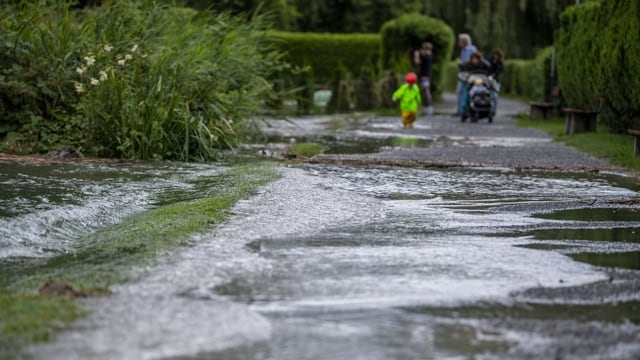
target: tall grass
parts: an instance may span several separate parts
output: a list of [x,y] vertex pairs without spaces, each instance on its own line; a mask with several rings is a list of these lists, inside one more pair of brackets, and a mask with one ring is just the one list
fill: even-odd
[[[25,123],[36,135],[32,141],[43,147],[62,142],[43,131],[43,124],[55,120],[57,135],[86,153],[102,156],[147,159],[205,160],[215,158],[217,150],[235,145],[248,119],[256,114],[273,93],[268,79],[270,75],[283,69],[280,53],[272,48],[265,34],[270,22],[263,16],[234,16],[202,12],[145,1],[137,2],[120,0],[114,2],[107,7],[72,13],[65,7],[26,6],[3,8],[0,23],[7,36],[4,43],[13,42],[24,51],[11,55],[10,46],[2,46],[5,57],[24,62],[25,71],[44,63],[56,65],[52,68],[38,71],[38,77],[26,79],[13,74],[18,83],[25,85],[34,95],[48,95],[37,86],[43,78],[60,80],[52,93],[53,100],[43,106],[39,103],[0,106],[0,115],[23,113],[21,120],[10,121],[8,132],[17,130],[24,133]],[[0,86],[0,98],[6,104],[7,90]]]

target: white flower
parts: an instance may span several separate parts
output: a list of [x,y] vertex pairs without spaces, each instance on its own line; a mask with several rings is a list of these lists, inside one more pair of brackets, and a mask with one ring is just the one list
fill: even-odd
[[102,83],[102,81],[106,81],[108,78],[108,76],[106,72],[104,71],[99,71],[99,79]]
[[92,78],[90,80],[91,85],[94,85],[95,86],[100,84],[100,81],[98,79]]
[[85,73],[87,69],[85,68],[87,67],[77,67],[75,70],[77,73],[81,75]]
[[124,58],[126,60],[132,60],[132,56],[130,54],[126,54]]
[[85,61],[87,66],[88,67],[92,66],[95,62],[95,58],[92,54],[89,55],[85,57],[84,58]]
[[76,92],[81,93],[85,91],[84,86],[82,83],[74,82],[74,87]]
[[121,66],[124,66],[126,64],[126,60],[124,59],[119,59],[118,61],[117,59],[117,64]]
[[134,45],[131,49],[130,51],[133,53],[136,53],[137,49],[138,51],[138,46],[139,45],[135,44]]
[[109,45],[110,44],[106,44],[105,46],[104,44],[104,50],[107,52],[111,52],[113,50],[113,46]]

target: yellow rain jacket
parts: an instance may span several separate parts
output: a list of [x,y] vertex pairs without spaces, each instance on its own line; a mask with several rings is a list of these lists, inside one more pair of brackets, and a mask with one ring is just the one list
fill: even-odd
[[416,84],[410,84],[405,83],[396,90],[393,95],[393,100],[400,100],[400,109],[403,111],[412,112],[416,112],[422,101],[421,98],[421,92],[420,87]]

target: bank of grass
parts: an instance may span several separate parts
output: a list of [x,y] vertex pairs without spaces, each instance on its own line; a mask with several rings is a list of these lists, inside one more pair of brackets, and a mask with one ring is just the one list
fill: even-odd
[[562,142],[579,150],[590,154],[596,157],[607,160],[610,164],[624,167],[634,172],[640,171],[640,159],[633,156],[633,139],[630,135],[613,133],[601,125],[596,133],[585,133],[570,135],[565,135],[565,119],[559,117],[542,121],[531,121],[527,115],[521,115],[518,120],[519,126],[539,129],[553,136],[556,141]]
[[76,251],[44,259],[26,258],[0,262],[0,340],[0,353],[5,353],[29,344],[48,340],[61,324],[79,318],[84,312],[74,300],[36,295],[38,286],[51,279],[60,279],[89,294],[106,294],[111,284],[127,281],[136,276],[133,269],[153,265],[158,256],[180,246],[188,245],[193,235],[210,229],[224,220],[230,213],[230,208],[239,200],[252,194],[256,188],[276,179],[278,175],[274,164],[245,164],[233,166],[209,184],[197,184],[203,189],[201,198],[168,203],[152,210],[129,217],[120,224],[87,236],[80,241]]

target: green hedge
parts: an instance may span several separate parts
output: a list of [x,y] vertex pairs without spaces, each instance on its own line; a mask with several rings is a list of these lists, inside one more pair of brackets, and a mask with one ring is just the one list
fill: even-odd
[[298,107],[297,112],[303,114],[310,113],[313,108],[313,94],[320,86],[329,85],[332,91],[332,97],[326,110],[330,112],[337,112],[349,111],[355,108],[361,110],[370,110],[377,106],[377,95],[372,80],[376,76],[379,62],[380,44],[380,35],[359,33],[349,34],[314,33],[301,33],[274,31],[268,35],[285,54],[284,60],[293,66],[293,72],[285,75],[279,80],[284,88],[296,88],[300,90],[295,97]]
[[385,23],[381,28],[382,42],[381,64],[384,69],[392,69],[398,72],[408,72],[411,68],[411,59],[413,50],[419,48],[423,41],[431,41],[434,46],[434,62],[432,84],[432,95],[437,96],[442,92],[445,67],[452,54],[455,38],[454,31],[444,21],[417,14],[407,14]]
[[561,27],[556,36],[558,51],[557,61],[559,82],[568,106],[586,109],[594,108],[597,102],[596,98],[600,96],[604,100],[600,120],[612,130],[622,132],[631,127],[640,128],[640,0],[621,0],[619,1],[589,2],[568,8],[561,16]]
[[551,66],[552,48],[549,47],[540,51],[535,59],[529,60],[523,60],[515,59],[506,61],[504,71],[500,78],[502,87],[500,91],[504,94],[527,98],[534,100],[543,100],[547,99],[550,92],[551,84],[550,71],[551,73]]
[[269,34],[286,53],[285,61],[299,67],[308,67],[315,78],[326,81],[333,78],[337,68],[352,74],[358,74],[364,69],[375,71],[378,63],[380,44],[380,34],[341,34],[319,33],[299,33],[275,31]]

